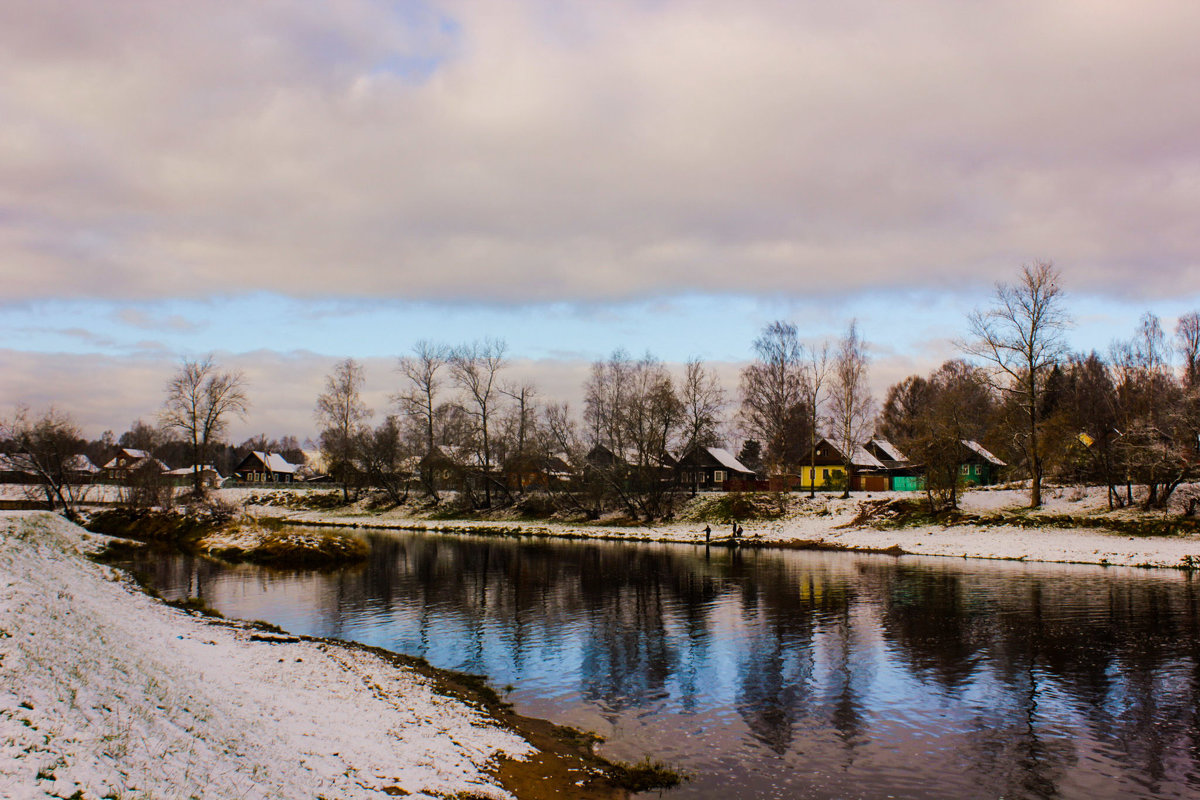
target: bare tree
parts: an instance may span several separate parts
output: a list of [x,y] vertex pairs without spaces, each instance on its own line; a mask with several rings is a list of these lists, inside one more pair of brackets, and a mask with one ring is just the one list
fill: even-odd
[[975,310],[968,316],[968,327],[973,339],[960,345],[965,353],[991,366],[993,380],[998,388],[1016,398],[1023,412],[1025,427],[1020,443],[1030,475],[1030,507],[1041,506],[1044,455],[1041,438],[1043,423],[1041,409],[1048,371],[1065,356],[1065,333],[1071,322],[1064,308],[1058,270],[1049,262],[1039,261],[1023,267],[1017,284],[996,284],[992,306],[984,310]]
[[616,453],[621,453],[625,450],[623,414],[626,408],[634,366],[627,352],[618,349],[606,360],[593,362],[590,375],[584,387],[584,422],[588,429],[592,446],[601,445]]
[[18,408],[11,421],[0,422],[0,438],[10,440],[17,450],[9,456],[14,467],[33,476],[51,509],[61,507],[65,516],[75,522],[79,521],[78,506],[86,497],[91,482],[82,480],[76,467],[77,458],[84,445],[80,430],[68,416],[52,408],[37,418],[31,418],[28,408]]
[[[648,354],[635,363],[622,351],[617,351],[607,361],[595,363],[585,389],[585,418],[593,457],[588,465],[588,478],[600,485],[591,487],[601,506],[606,499],[616,498],[632,516],[650,519],[670,514],[671,509],[670,495],[674,492],[668,473],[672,472],[664,462],[684,421],[684,409],[676,394],[671,376],[661,361]],[[607,455],[599,455],[600,448],[608,451]]]
[[1127,501],[1133,501],[1132,482],[1146,485],[1145,508],[1164,507],[1177,487],[1194,476],[1196,448],[1193,432],[1196,427],[1186,389],[1177,379],[1169,364],[1169,348],[1158,317],[1146,312],[1133,339],[1115,342],[1112,349],[1118,411],[1122,432],[1115,448],[1125,468]]
[[722,413],[726,405],[726,394],[715,371],[707,369],[699,358],[691,358],[685,364],[683,380],[679,388],[679,400],[682,405],[684,418],[681,449],[685,453],[695,447],[716,446],[720,440],[718,429],[722,421]]
[[857,321],[852,321],[846,333],[839,342],[834,354],[830,377],[828,426],[830,439],[837,447],[842,455],[846,477],[842,497],[849,497],[854,457],[873,421],[874,405],[868,382],[868,371],[869,360],[865,344],[858,333]]
[[809,433],[808,449],[810,461],[810,477],[809,498],[815,497],[816,451],[816,441],[818,436],[820,413],[827,399],[831,367],[829,357],[829,344],[824,340],[820,345],[807,348],[807,353],[802,364],[800,388],[803,401],[809,415],[808,429]]
[[1181,317],[1178,321],[1176,331],[1176,349],[1183,361],[1183,383],[1190,390],[1200,387],[1200,313],[1193,311]]
[[985,373],[979,367],[958,360],[946,362],[927,379],[914,375],[891,388],[880,419],[880,430],[915,463],[924,466],[926,498],[931,512],[955,508],[962,479],[961,470],[967,451],[962,441],[982,438],[992,415],[993,396]]
[[1086,356],[1073,354],[1065,368],[1064,394],[1058,410],[1065,433],[1064,451],[1075,456],[1067,465],[1081,484],[1102,482],[1107,488],[1107,502],[1110,509],[1121,500],[1116,490],[1117,469],[1120,465],[1117,444],[1121,436],[1120,405],[1110,366],[1094,351]]
[[320,447],[330,473],[342,484],[344,501],[349,502],[348,486],[355,463],[355,450],[364,421],[374,413],[361,399],[361,389],[365,381],[363,367],[351,357],[335,364],[332,374],[325,377],[325,391],[318,395],[314,414],[321,428]]
[[515,484],[518,493],[523,495],[525,488],[523,478],[525,474],[535,471],[537,455],[534,443],[537,419],[537,406],[534,400],[537,394],[536,388],[530,382],[512,385],[502,384],[499,389],[501,394],[511,399],[513,404],[505,422],[506,432],[505,439],[507,454],[503,461],[507,473]]
[[245,390],[247,384],[241,371],[220,371],[209,355],[200,360],[184,360],[179,369],[169,382],[162,417],[164,427],[178,431],[189,442],[193,465],[193,495],[199,498],[204,494],[204,487],[201,469],[205,463],[211,447],[225,432],[230,414],[245,418],[249,403]]
[[485,507],[491,507],[493,482],[493,422],[498,409],[498,378],[500,370],[507,364],[505,354],[507,347],[503,340],[487,339],[453,349],[449,361],[451,372],[456,383],[466,396],[464,407],[474,421],[477,457],[483,480]]
[[393,505],[402,504],[408,497],[408,473],[406,463],[409,453],[400,423],[396,416],[389,414],[378,427],[371,429],[364,425],[358,427],[355,432],[356,444],[354,448],[356,470],[361,473],[367,484],[381,491]]
[[787,471],[802,444],[797,442],[796,417],[807,418],[807,414],[799,414],[804,400],[802,369],[803,352],[794,324],[776,320],[766,326],[753,344],[756,358],[741,374],[741,401],[740,418],[748,433],[765,444],[766,452],[765,460],[770,468],[779,472]]
[[448,363],[449,349],[444,345],[420,339],[414,346],[413,355],[400,358],[397,369],[408,384],[393,399],[403,414],[416,422],[422,430],[424,465],[421,470],[421,479],[427,493],[435,502],[439,501],[433,470],[427,465],[437,443],[438,395],[442,384],[439,372]]

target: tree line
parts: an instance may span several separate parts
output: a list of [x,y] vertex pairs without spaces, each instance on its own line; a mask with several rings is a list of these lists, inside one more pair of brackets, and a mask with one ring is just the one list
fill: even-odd
[[[674,371],[650,353],[635,358],[621,349],[593,363],[584,384],[582,409],[543,399],[536,385],[508,378],[508,347],[500,338],[457,344],[420,340],[395,363],[396,387],[379,416],[363,402],[364,367],[352,357],[338,362],[326,377],[313,407],[323,468],[340,486],[344,501],[372,489],[394,504],[406,501],[414,491],[436,504],[451,489],[457,501],[474,508],[519,505],[534,514],[563,509],[594,517],[616,509],[640,520],[668,517],[688,488],[674,459],[697,448],[734,446],[741,463],[761,476],[785,476],[815,465],[815,446],[821,438],[834,445],[850,475],[865,440],[881,437],[896,445],[923,474],[930,509],[954,508],[961,488],[962,441],[980,441],[1010,464],[1011,477],[1028,480],[1031,506],[1040,505],[1046,476],[1107,486],[1110,506],[1165,507],[1179,488],[1196,478],[1200,417],[1200,314],[1186,314],[1170,337],[1151,312],[1129,339],[1115,341],[1106,353],[1071,353],[1065,339],[1072,322],[1064,304],[1059,271],[1046,261],[1023,266],[1015,282],[998,284],[988,304],[969,313],[960,355],[926,375],[911,375],[888,389],[882,404],[876,404],[869,386],[870,354],[855,321],[836,340],[804,341],[794,323],[779,319],[762,328],[732,397],[713,368],[696,358]],[[39,450],[39,441],[58,437],[53,451],[98,452],[117,444],[144,449],[186,466],[214,463],[226,473],[249,450],[275,451],[295,462],[304,460],[297,439],[254,438],[233,449],[224,439],[230,419],[249,413],[246,377],[206,359],[184,361],[168,383],[157,424],[137,422],[115,443],[110,432],[99,442],[84,443],[69,418],[53,410],[39,417],[21,411],[3,427],[4,451],[29,454]],[[205,491],[197,472],[193,492]]]

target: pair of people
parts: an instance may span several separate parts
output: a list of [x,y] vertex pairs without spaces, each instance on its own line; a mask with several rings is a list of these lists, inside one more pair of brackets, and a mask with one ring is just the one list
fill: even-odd
[[[741,538],[743,533],[743,528],[735,521],[732,528],[732,538]],[[706,542],[710,541],[712,531],[710,526],[706,524],[706,526],[704,530]]]

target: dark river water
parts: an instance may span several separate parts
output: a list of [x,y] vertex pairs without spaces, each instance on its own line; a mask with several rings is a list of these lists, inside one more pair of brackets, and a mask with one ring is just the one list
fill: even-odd
[[267,620],[293,632],[354,640],[426,658],[436,666],[487,674],[522,713],[598,732],[608,740],[601,752],[626,761],[651,756],[687,771],[692,780],[665,798],[1200,798],[1200,605],[1195,582],[1181,572],[790,551],[736,551],[679,546],[394,533],[370,536],[374,554],[366,565],[334,572],[286,571],[224,565],[188,556],[161,556],[139,565],[168,598],[197,595],[229,617]]

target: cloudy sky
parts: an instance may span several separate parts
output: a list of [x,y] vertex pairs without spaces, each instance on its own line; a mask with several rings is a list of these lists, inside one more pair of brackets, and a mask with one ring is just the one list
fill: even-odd
[[696,355],[718,364],[731,382],[763,323],[786,317],[811,338],[837,335],[857,317],[873,349],[877,387],[950,357],[966,313],[1025,263],[1050,258],[1062,270],[1079,349],[1104,348],[1151,309],[1167,323],[1200,305],[1200,4],[1193,2],[912,2],[463,0],[400,2],[0,0],[0,414],[20,402],[69,410],[92,436],[156,414],[164,384],[180,358],[208,354],[250,376],[253,412],[233,433],[308,436],[322,376],[339,357],[354,356],[367,363],[369,395],[381,410],[398,384],[391,365],[420,337],[455,342],[490,336],[507,339],[517,375],[538,380],[545,396],[573,397],[590,361],[620,347],[677,362]]

